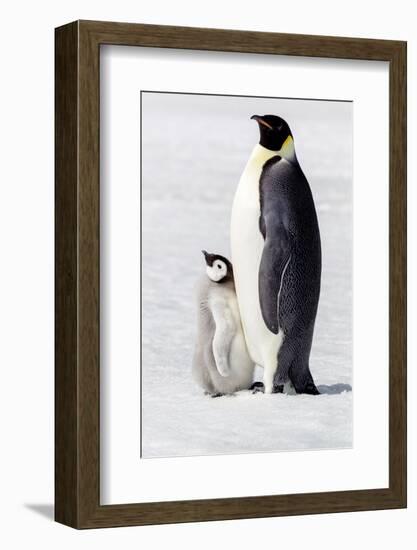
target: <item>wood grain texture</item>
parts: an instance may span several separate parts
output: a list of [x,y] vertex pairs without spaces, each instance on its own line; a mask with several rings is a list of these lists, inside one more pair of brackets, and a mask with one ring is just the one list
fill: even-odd
[[[56,521],[78,528],[86,528],[183,522],[398,508],[406,507],[406,46],[405,42],[192,28],[80,21],[56,29],[56,515]],[[100,392],[99,321],[100,286],[99,275],[99,206],[100,202],[99,171],[100,167],[99,150],[99,53],[101,44],[111,44],[282,55],[389,61],[390,67],[390,325],[389,333],[390,357],[389,487],[385,489],[305,494],[101,506],[99,497],[100,477],[99,397]]]
[[55,520],[70,525],[77,525],[78,487],[78,473],[77,450],[80,443],[78,436],[78,398],[77,393],[78,373],[77,357],[78,353],[77,326],[77,243],[78,239],[77,216],[77,190],[78,180],[77,167],[78,131],[77,125],[78,79],[78,50],[77,46],[78,32],[77,23],[66,26],[65,32],[56,32],[55,71],[55,232]]
[[390,383],[389,404],[389,456],[390,488],[406,506],[407,479],[406,475],[407,459],[407,431],[406,427],[407,397],[406,367],[407,363],[407,200],[407,162],[407,90],[406,86],[407,58],[406,43],[396,49],[390,62],[390,148],[389,227],[389,376]]

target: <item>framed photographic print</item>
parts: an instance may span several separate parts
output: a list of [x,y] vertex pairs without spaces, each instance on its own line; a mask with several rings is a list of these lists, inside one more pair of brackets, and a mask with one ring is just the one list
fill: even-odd
[[405,42],[85,21],[77,21],[56,29],[56,520],[75,528],[87,528],[399,508],[406,507],[406,46]]

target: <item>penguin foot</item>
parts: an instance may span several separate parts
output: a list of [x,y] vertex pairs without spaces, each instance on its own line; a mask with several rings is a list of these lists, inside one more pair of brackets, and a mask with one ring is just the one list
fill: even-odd
[[297,393],[300,394],[316,395],[320,395],[320,393],[314,383],[308,383],[305,387],[300,390],[297,390]]
[[265,389],[263,382],[258,381],[254,381],[256,382],[253,382],[249,389],[250,390],[251,390],[253,394],[260,393],[264,393]]
[[292,376],[290,371],[290,381],[293,387],[297,394],[320,395],[320,393],[316,386],[312,376],[309,371],[305,372],[298,373],[296,377]]
[[304,390],[303,393],[311,395],[320,395],[320,393],[316,386],[313,384],[308,384]]
[[286,382],[279,386],[279,390],[278,393],[283,393],[283,394],[291,396],[296,395],[297,392],[296,391],[291,381],[289,380],[286,381]]
[[211,398],[216,398],[224,396],[226,394],[224,394],[220,392],[218,392],[210,394]]

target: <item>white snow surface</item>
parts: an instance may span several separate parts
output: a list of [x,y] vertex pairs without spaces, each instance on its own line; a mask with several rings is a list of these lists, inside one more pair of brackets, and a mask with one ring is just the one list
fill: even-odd
[[[141,395],[142,417],[141,449],[142,458],[346,448],[352,445],[352,103],[312,101],[150,93],[142,93],[142,388]],[[249,119],[252,114],[276,113],[286,119],[293,131],[298,159],[311,186],[317,209],[322,241],[323,266],[321,295],[310,362],[313,377],[322,394],[318,396],[252,393],[248,391],[215,399],[204,395],[191,378],[191,364],[196,326],[195,282],[204,268],[201,248],[230,257],[229,230],[232,200],[241,173],[252,149],[259,139],[257,125]],[[262,370],[257,368],[256,379],[262,380]]]

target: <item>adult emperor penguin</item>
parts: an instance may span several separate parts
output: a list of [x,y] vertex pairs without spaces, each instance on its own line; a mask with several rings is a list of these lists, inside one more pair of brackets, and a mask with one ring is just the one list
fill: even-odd
[[249,352],[254,362],[264,368],[264,384],[266,393],[280,392],[292,386],[297,393],[319,394],[308,366],[320,291],[321,271],[321,246],[318,222],[311,190],[296,157],[293,136],[286,121],[275,115],[251,116],[259,124],[260,140],[253,150],[241,177],[233,202],[231,226],[231,244],[235,278],[235,283],[242,323]]

